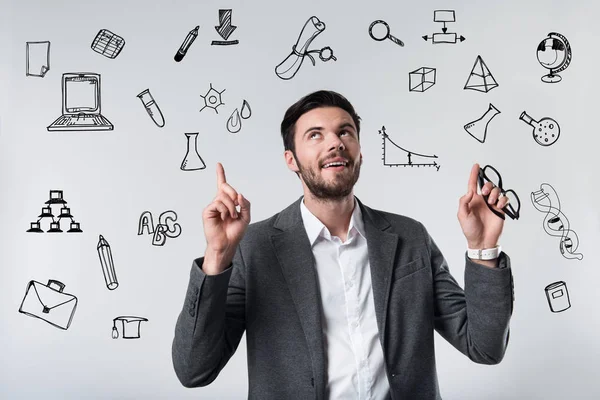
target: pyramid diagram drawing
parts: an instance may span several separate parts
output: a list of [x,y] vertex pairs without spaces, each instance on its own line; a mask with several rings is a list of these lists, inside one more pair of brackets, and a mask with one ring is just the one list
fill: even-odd
[[[36,222],[31,222],[30,227],[26,232],[40,233],[44,232],[41,228],[41,220],[45,218],[51,220],[50,225],[50,229],[45,231],[49,233],[62,233],[61,224],[61,219],[70,219],[70,225],[67,231],[69,233],[79,233],[83,232],[80,227],[80,223],[75,221],[74,217],[71,215],[71,211],[63,197],[63,190],[50,190],[49,200],[45,202],[46,207],[42,207],[42,211]],[[60,213],[56,218],[57,211],[53,210],[52,206],[61,206]]]
[[499,86],[489,69],[483,60],[480,55],[478,55],[471,71],[468,79],[465,85],[464,90],[469,89],[487,93],[487,92],[496,87]]

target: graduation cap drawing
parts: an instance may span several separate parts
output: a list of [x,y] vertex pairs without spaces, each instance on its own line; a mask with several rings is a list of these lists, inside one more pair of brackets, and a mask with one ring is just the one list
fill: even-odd
[[112,338],[116,340],[119,336],[119,329],[116,328],[118,324],[121,328],[122,334],[122,338],[127,339],[136,339],[140,338],[140,326],[142,321],[148,321],[148,319],[143,317],[129,316],[120,316],[113,319]]

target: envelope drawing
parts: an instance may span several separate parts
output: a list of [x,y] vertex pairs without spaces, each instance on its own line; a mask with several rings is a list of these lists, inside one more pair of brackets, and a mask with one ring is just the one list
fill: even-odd
[[19,309],[21,313],[44,320],[54,326],[65,330],[69,328],[78,302],[77,298],[73,295],[63,292],[65,285],[59,281],[53,280],[49,280],[47,285],[33,280],[28,283],[25,296]]

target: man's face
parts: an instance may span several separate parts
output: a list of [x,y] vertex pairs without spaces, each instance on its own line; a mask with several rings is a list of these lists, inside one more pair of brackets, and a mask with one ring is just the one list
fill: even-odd
[[337,107],[320,107],[312,110],[302,115],[296,123],[294,139],[295,147],[295,157],[289,149],[285,153],[287,164],[290,169],[299,173],[302,180],[314,197],[324,200],[337,200],[349,195],[359,177],[362,158],[356,127],[351,116],[345,111]]

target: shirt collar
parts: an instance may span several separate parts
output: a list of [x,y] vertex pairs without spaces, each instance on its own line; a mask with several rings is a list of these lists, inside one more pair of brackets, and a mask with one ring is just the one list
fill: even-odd
[[[332,238],[331,234],[325,225],[308,209],[304,203],[304,196],[300,202],[301,214],[310,244],[313,245],[320,235],[329,240]],[[364,226],[361,209],[355,197],[354,200],[354,207],[348,229],[348,239],[354,236],[355,232],[365,237],[364,230]]]

